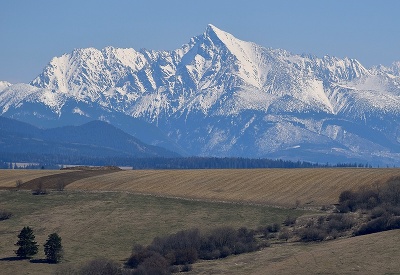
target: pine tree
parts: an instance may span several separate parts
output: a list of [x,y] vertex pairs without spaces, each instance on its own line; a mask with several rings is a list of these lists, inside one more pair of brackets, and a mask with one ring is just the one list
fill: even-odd
[[62,256],[62,251],[63,249],[61,243],[61,238],[57,233],[53,233],[49,235],[47,240],[45,244],[44,245],[44,250],[46,257],[46,259],[50,262],[57,263],[61,260]]
[[29,227],[24,227],[18,236],[19,240],[18,241],[15,245],[19,247],[17,251],[15,251],[15,252],[18,257],[25,258],[35,255],[38,251],[38,246],[36,242],[34,241],[35,239],[35,235],[34,237],[33,230]]

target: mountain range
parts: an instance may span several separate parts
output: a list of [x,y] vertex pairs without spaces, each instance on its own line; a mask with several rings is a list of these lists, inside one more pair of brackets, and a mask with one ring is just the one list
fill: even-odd
[[40,75],[28,84],[12,84],[0,81],[0,112],[2,116],[13,118],[41,127],[59,127],[69,125],[78,125],[94,120],[106,121],[149,144],[162,146],[183,155],[212,156],[222,157],[229,156],[260,158],[277,158],[329,163],[358,161],[381,165],[400,165],[400,62],[395,62],[391,67],[377,66],[368,69],[355,59],[325,56],[321,58],[309,54],[297,55],[281,49],[272,49],[238,39],[212,25],[208,25],[204,33],[194,37],[179,49],[171,51],[134,50],[109,47],[99,50],[94,48],[78,49],[68,54],[53,58]]
[[[110,158],[114,159],[118,158],[125,159],[133,158],[164,157],[178,157],[179,155],[160,147],[145,144],[134,137],[111,125],[106,122],[100,121],[94,121],[78,126],[68,126],[46,129],[41,129],[29,124],[12,119],[0,116],[0,153],[4,157],[5,155],[12,159],[29,162],[34,161],[42,161],[49,160],[56,163],[57,159],[62,164],[66,159],[69,161],[78,161],[90,159],[94,159],[101,162],[104,159]],[[42,155],[46,157],[37,157]]]

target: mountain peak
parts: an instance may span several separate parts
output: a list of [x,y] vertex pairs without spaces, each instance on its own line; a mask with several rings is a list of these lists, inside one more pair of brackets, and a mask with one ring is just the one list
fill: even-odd
[[206,32],[207,34],[212,32],[213,33],[218,35],[218,33],[226,33],[212,24],[208,24],[206,30]]
[[232,35],[231,34],[224,31],[211,24],[208,24],[208,25],[205,32],[205,36],[208,37],[213,40],[213,38],[218,38],[223,44],[227,45],[232,44],[232,41],[237,40],[239,40]]

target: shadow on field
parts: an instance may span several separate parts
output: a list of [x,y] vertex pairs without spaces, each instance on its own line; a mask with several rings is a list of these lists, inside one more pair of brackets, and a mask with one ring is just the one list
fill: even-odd
[[32,259],[31,258],[30,263],[38,263],[43,264],[44,263],[48,264],[49,263],[47,259]]
[[26,260],[26,258],[24,258],[13,256],[14,257],[10,257],[0,258],[0,261],[10,261],[8,262],[19,261]]

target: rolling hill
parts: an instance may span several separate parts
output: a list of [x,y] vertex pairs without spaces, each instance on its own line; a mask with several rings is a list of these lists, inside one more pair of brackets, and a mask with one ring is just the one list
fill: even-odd
[[29,124],[0,116],[0,152],[3,158],[8,156],[11,160],[21,162],[25,160],[37,162],[44,159],[52,160],[55,164],[58,157],[60,164],[64,159],[79,160],[79,158],[90,159],[121,158],[158,157],[175,157],[179,155],[163,148],[146,144],[108,123],[101,121],[94,121],[78,126],[74,126],[45,129],[40,129]]

